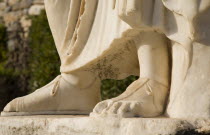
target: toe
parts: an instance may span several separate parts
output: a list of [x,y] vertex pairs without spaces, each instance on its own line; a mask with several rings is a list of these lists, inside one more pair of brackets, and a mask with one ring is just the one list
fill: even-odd
[[120,116],[122,116],[126,113],[129,112],[129,108],[130,104],[126,102],[122,102],[122,104],[119,108],[117,112]]
[[109,114],[117,114],[117,112],[122,103],[121,102],[117,102],[113,104],[108,111]]
[[120,117],[126,118],[130,118],[136,116],[135,113],[136,104],[131,102],[122,102],[122,104],[118,110],[117,115]]
[[16,112],[17,111],[18,99],[19,98],[15,99],[8,103],[5,107],[3,111],[6,112]]
[[141,108],[141,103],[139,102],[134,102],[130,103],[129,109],[129,113],[130,111],[133,115],[134,116],[136,117],[140,117],[139,112],[139,111]]
[[108,107],[108,102],[107,101],[103,101],[99,103],[98,103],[93,110],[94,113],[96,113],[100,114],[104,109]]
[[108,100],[106,101],[107,103],[107,107],[102,110],[101,113],[102,114],[107,114],[109,109],[111,108],[114,103],[112,100]]

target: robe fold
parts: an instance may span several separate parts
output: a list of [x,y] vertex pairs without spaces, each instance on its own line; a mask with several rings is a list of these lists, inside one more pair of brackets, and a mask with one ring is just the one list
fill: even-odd
[[[200,12],[202,12],[209,8],[210,2],[207,0],[133,0],[45,0],[45,4],[48,18],[57,49],[61,59],[61,73],[67,73],[84,67],[88,70],[101,74],[102,78],[113,78],[117,79],[125,77],[132,74],[137,75],[139,74],[139,69],[138,60],[135,47],[133,40],[138,34],[139,31],[152,30],[165,34],[170,40],[179,44],[185,49],[183,52],[185,61],[188,61],[184,68],[183,74],[185,73],[190,65],[192,43],[201,36],[195,33],[196,27],[193,23]],[[106,75],[101,71],[109,69],[111,73]],[[114,66],[110,63],[115,63]]]
[[[141,38],[139,33],[147,31],[154,31],[165,35],[169,39],[172,50],[172,65],[171,88],[168,107],[167,110],[168,115],[174,117],[179,117],[183,115],[183,111],[188,105],[184,98],[178,96],[183,90],[182,88],[187,79],[187,75],[190,67],[195,67],[192,62],[193,60],[193,53],[197,55],[193,49],[195,45],[210,46],[210,18],[210,0],[45,0],[45,5],[50,27],[54,38],[55,42],[61,61],[60,73],[69,73],[78,69],[86,70],[98,75],[102,79],[112,78],[115,79],[121,79],[130,75],[139,75],[139,64],[136,47],[135,46],[135,40]],[[188,114],[191,117],[192,107]],[[193,102],[197,101],[189,99],[189,102]],[[181,104],[182,100],[185,104]],[[173,112],[175,110],[181,112]],[[202,72],[207,72],[207,69]],[[195,114],[197,110],[194,110]]]

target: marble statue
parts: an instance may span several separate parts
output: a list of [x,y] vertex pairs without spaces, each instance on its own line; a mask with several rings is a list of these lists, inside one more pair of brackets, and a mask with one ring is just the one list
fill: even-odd
[[[51,29],[61,61],[60,75],[47,85],[26,96],[14,99],[6,106],[1,114],[4,116],[19,115],[62,114],[89,114],[91,111],[91,117],[103,116],[126,117],[156,117],[162,115],[175,118],[199,117],[210,118],[210,0],[45,0],[45,6],[49,22]],[[100,102],[100,80],[109,78],[121,79],[130,75],[140,75],[139,79],[134,82],[128,87],[124,93],[117,97]]]

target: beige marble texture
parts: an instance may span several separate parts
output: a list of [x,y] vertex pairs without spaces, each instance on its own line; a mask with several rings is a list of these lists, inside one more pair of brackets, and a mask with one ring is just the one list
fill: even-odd
[[0,134],[5,135],[64,135],[141,135],[175,135],[178,131],[192,129],[204,133],[210,133],[210,120],[202,119],[186,120],[163,118],[128,118],[118,119],[113,117],[108,119],[106,118],[92,118],[85,116],[51,116],[47,115],[47,116],[30,116],[12,117],[0,117]]
[[[51,29],[56,45],[57,50],[61,60],[60,75],[50,83],[27,96],[15,99],[8,104],[2,113],[3,116],[12,115],[58,114],[87,114],[91,112],[92,117],[114,116],[118,118],[127,117],[156,117],[164,114],[169,117],[174,118],[210,118],[210,17],[210,0],[45,0],[45,7]],[[138,75],[141,77],[129,86],[123,94],[115,98],[100,102],[100,80],[109,78],[116,79],[121,79],[131,75]]]

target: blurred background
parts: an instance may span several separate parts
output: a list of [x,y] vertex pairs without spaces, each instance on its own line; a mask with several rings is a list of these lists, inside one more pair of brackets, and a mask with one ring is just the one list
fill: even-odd
[[[0,0],[0,112],[6,104],[13,99],[20,96],[23,96],[32,92],[38,88],[46,84],[55,78],[59,73],[59,69],[60,63],[59,59],[54,43],[48,23],[44,7],[44,3],[43,0]],[[102,99],[106,99],[114,97],[120,94],[125,90],[128,85],[139,77],[131,76],[123,80],[110,80],[110,79],[102,81],[101,89]]]

